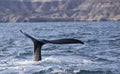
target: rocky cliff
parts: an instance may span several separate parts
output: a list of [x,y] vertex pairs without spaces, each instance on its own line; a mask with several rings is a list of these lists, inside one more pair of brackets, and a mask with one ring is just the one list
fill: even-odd
[[0,22],[32,22],[49,21],[104,21],[109,20],[116,21],[120,21],[120,0],[0,0]]

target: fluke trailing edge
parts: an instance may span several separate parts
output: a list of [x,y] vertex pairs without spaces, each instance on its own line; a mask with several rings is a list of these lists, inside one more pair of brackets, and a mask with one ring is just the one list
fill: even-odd
[[75,39],[70,38],[64,39],[50,40],[41,39],[37,39],[24,32],[21,30],[19,31],[25,35],[25,36],[29,38],[33,41],[34,47],[33,57],[34,61],[38,61],[42,59],[41,56],[41,48],[44,44],[48,43],[57,44],[73,44],[77,43],[84,44],[82,41]]

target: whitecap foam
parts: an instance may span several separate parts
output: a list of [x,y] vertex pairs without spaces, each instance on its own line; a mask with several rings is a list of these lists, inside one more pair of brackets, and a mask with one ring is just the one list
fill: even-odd
[[26,65],[35,64],[35,62],[34,61],[30,61],[24,60],[22,61],[16,61],[15,64],[20,65]]
[[61,64],[62,62],[62,61],[56,58],[50,57],[44,59],[40,62],[49,63],[56,63]]

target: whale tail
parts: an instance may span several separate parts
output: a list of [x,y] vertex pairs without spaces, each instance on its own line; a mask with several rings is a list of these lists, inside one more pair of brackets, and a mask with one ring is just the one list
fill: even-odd
[[34,45],[34,49],[33,54],[34,55],[33,58],[34,61],[38,61],[41,60],[41,48],[45,43],[41,41],[40,41],[26,33],[21,30],[19,31],[22,33],[27,37],[31,39]]
[[24,35],[32,40],[34,45],[34,54],[33,52],[34,56],[33,57],[34,61],[38,61],[41,60],[41,48],[44,44],[48,43],[57,44],[76,44],[74,43],[84,44],[82,41],[75,39],[70,38],[64,39],[51,40],[37,39],[24,32],[21,30],[19,31],[24,34]]

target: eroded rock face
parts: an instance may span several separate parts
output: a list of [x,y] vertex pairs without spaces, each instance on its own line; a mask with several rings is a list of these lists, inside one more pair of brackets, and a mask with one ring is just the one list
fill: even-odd
[[120,20],[120,0],[0,0],[0,22],[31,22],[48,21],[93,21],[98,20],[96,21],[107,20],[116,20],[114,21]]

